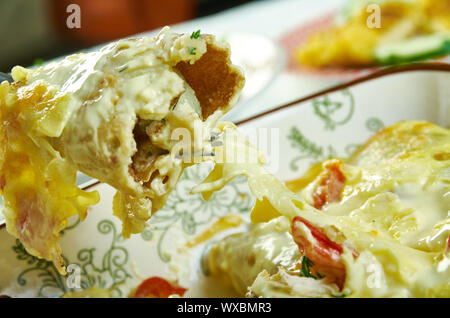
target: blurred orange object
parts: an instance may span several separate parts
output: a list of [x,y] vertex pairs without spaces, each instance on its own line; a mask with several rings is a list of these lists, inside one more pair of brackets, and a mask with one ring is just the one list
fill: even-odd
[[[195,17],[196,11],[196,0],[48,0],[50,5],[51,14],[52,18],[56,25],[57,31],[65,37],[83,44],[91,45],[106,42],[131,35],[167,25],[174,24]],[[72,14],[66,10],[70,4],[75,4],[79,5],[81,13],[81,28],[69,28],[66,23],[68,17]]]

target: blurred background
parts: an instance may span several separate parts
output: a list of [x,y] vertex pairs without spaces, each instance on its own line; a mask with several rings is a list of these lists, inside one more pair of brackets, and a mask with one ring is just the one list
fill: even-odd
[[[31,65],[42,60],[46,60],[119,38],[192,19],[211,15],[249,2],[254,2],[259,0],[0,0],[0,38],[2,42],[2,48],[0,52],[0,71],[9,72],[13,65]],[[82,12],[82,29],[69,29],[66,25],[66,18],[71,14],[66,12],[69,4],[78,4]]]
[[[162,26],[172,25],[174,31],[180,33],[190,33],[199,29],[204,33],[209,33],[230,44],[232,61],[243,69],[246,79],[246,84],[240,96],[239,104],[223,119],[238,121],[253,115],[313,94],[336,85],[374,73],[385,67],[416,62],[443,63],[448,68],[450,61],[450,0],[200,0],[0,0],[0,72],[9,72],[14,65],[31,66],[118,39],[142,33],[152,37]],[[368,10],[372,3],[377,3],[380,26],[373,26],[375,11]],[[79,11],[79,21],[75,17],[77,7]]]

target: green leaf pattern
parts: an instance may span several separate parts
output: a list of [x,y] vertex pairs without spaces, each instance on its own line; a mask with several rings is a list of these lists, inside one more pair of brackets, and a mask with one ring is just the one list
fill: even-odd
[[324,121],[326,130],[335,130],[339,126],[346,124],[352,117],[354,112],[355,104],[353,96],[349,90],[345,89],[340,91],[341,94],[344,99],[343,101],[339,100],[331,100],[328,94],[313,100],[312,103],[314,109],[314,113],[320,118]]
[[[345,89],[333,95],[333,99],[328,95],[315,99],[311,103],[315,115],[325,123],[324,130],[337,131],[339,126],[343,126],[351,121],[355,111],[355,100],[350,90]],[[301,161],[306,160],[316,162],[322,161],[332,157],[338,157],[339,155],[333,144],[323,145],[323,143],[316,142],[304,135],[299,127],[293,126],[288,133],[287,138],[290,142],[291,147],[300,153],[290,161],[290,169],[298,172]],[[374,117],[369,117],[365,122],[365,127],[369,132],[374,133],[382,129],[385,125],[381,119]],[[344,147],[345,155],[349,156],[361,146],[361,143],[351,143]]]
[[216,218],[222,217],[231,212],[240,213],[248,213],[254,203],[254,199],[249,190],[246,181],[245,177],[237,177],[228,184],[221,190],[213,194],[209,201],[205,201],[200,194],[190,195],[191,189],[202,181],[207,175],[212,168],[212,165],[208,167],[195,166],[187,169],[175,189],[171,194],[168,199],[165,206],[152,217],[149,222],[150,227],[146,228],[140,236],[145,240],[150,240],[155,236],[150,228],[163,233],[159,236],[157,245],[158,255],[163,262],[170,262],[170,256],[164,253],[167,234],[171,227],[179,222],[184,232],[189,235],[194,235],[197,231],[198,227],[209,223]]
[[[77,258],[77,262],[70,262],[67,258],[63,256],[64,264],[75,264],[81,267],[81,288],[84,289],[94,286],[102,288],[109,289],[112,296],[124,296],[119,287],[127,279],[132,277],[125,267],[128,261],[128,251],[123,247],[118,245],[124,238],[118,233],[112,221],[108,220],[103,220],[98,223],[97,229],[102,235],[111,235],[111,243],[109,248],[105,254],[100,257],[95,253],[96,249],[94,247],[81,249],[78,253]],[[17,279],[18,284],[23,286],[27,284],[26,277],[33,273],[42,280],[38,295],[42,297],[58,297],[67,292],[75,290],[66,286],[66,277],[60,275],[52,262],[29,255],[18,239],[13,249],[16,254],[16,258],[27,262],[30,267],[20,273]],[[78,221],[72,226],[68,227],[65,231],[75,228],[80,223]],[[96,264],[96,259],[100,259],[100,264]]]

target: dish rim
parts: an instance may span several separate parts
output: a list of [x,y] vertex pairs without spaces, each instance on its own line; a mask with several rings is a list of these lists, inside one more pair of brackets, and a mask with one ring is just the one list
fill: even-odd
[[383,77],[400,73],[424,71],[446,72],[450,73],[450,64],[443,62],[434,62],[430,63],[415,63],[406,65],[385,67],[376,72],[365,75],[352,80],[337,84],[325,89],[320,90],[316,92],[281,105],[271,109],[251,116],[234,123],[238,126],[247,123],[265,116],[296,105],[336,91],[348,88],[356,85]]

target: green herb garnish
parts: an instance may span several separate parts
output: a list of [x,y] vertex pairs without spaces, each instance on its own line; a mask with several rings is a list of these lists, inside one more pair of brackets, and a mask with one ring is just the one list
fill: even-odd
[[189,52],[191,55],[195,55],[196,53],[196,47],[191,47],[189,48]]
[[34,60],[33,65],[33,66],[37,66],[37,67],[41,66],[46,62],[42,59],[38,58]]
[[174,111],[179,101],[178,99],[174,105],[173,105],[171,110],[173,111],[173,109]]
[[302,262],[300,274],[301,277],[307,277],[315,279],[321,279],[325,277],[325,276],[317,272],[315,276],[311,273],[311,269],[314,265],[314,264],[308,257],[304,256],[302,258]]
[[123,68],[119,70],[119,73],[121,73],[128,69],[129,67],[128,66],[124,66]]
[[198,30],[193,32],[190,37],[192,39],[197,39],[199,38],[201,33],[200,34],[200,29]]

